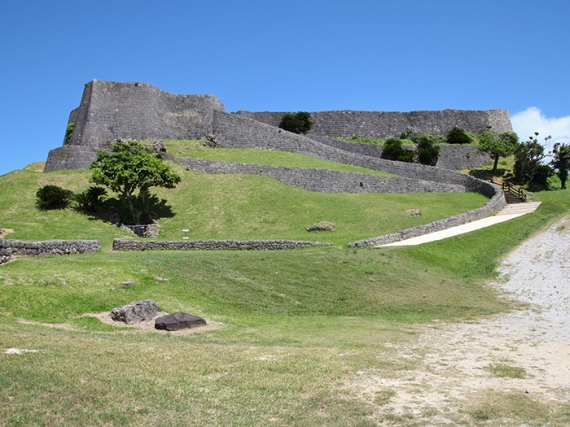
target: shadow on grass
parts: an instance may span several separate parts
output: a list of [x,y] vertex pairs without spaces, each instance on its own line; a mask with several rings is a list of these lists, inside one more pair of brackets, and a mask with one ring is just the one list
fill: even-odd
[[488,181],[493,178],[501,178],[505,180],[510,180],[512,177],[510,169],[502,168],[498,167],[497,170],[493,171],[489,169],[475,169],[469,171],[469,175],[482,180]]
[[154,220],[158,220],[162,218],[172,218],[175,214],[171,207],[165,199],[160,199],[155,196],[150,196],[144,202],[138,197],[133,199],[133,203],[134,211],[139,215],[135,219],[130,210],[122,200],[115,198],[110,198],[104,201],[100,209],[96,211],[87,211],[80,208],[76,208],[77,211],[89,216],[89,220],[94,221],[102,221],[115,223],[119,221],[125,224],[151,224]]

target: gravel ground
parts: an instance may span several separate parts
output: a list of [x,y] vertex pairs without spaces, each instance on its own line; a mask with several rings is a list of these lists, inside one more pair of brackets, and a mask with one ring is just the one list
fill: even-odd
[[[511,393],[529,396],[551,408],[560,407],[570,401],[570,219],[567,218],[553,225],[546,231],[528,240],[505,258],[500,268],[501,277],[494,285],[516,300],[529,304],[529,308],[475,322],[458,324],[435,322],[421,331],[419,339],[412,344],[392,345],[393,358],[410,360],[417,368],[391,375],[378,371],[362,371],[349,387],[364,400],[371,402],[381,392],[393,394],[389,402],[378,409],[379,420],[385,414],[406,415],[415,421],[405,425],[477,425],[466,409],[494,393]],[[523,372],[523,378],[500,376],[490,370],[497,365],[512,367]],[[487,420],[485,425],[529,426],[534,424],[511,423],[504,420]]]

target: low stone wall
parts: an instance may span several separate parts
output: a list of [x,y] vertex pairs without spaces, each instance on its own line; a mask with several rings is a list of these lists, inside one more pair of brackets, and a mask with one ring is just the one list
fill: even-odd
[[420,236],[481,219],[485,218],[496,213],[503,208],[506,204],[502,190],[497,186],[495,186],[497,191],[496,195],[482,207],[451,217],[427,224],[418,226],[403,230],[390,234],[367,239],[349,243],[349,247],[357,247],[378,246]]
[[9,261],[12,256],[21,255],[33,256],[52,255],[60,255],[79,254],[97,252],[101,250],[101,246],[99,240],[60,240],[38,241],[31,241],[10,240],[0,239],[0,264]]
[[344,193],[398,193],[447,192],[465,192],[465,187],[461,185],[454,185],[430,181],[420,180],[397,176],[386,176],[330,170],[326,169],[266,166],[233,162],[216,161],[204,159],[184,158],[172,158],[176,162],[186,165],[189,170],[212,174],[251,174],[267,176],[277,180],[285,184],[310,191]]
[[273,240],[250,240],[246,241],[228,240],[191,240],[161,241],[149,240],[145,241],[137,240],[129,240],[113,239],[113,250],[136,250],[140,251],[151,250],[258,250],[289,250],[313,247],[330,246],[330,243],[325,243],[305,241]]

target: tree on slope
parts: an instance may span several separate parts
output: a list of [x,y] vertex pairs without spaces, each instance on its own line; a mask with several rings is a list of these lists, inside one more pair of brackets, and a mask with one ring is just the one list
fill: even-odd
[[119,194],[123,203],[129,210],[134,220],[138,222],[141,213],[136,211],[133,204],[133,200],[136,190],[143,205],[149,197],[149,188],[154,187],[173,188],[181,181],[181,177],[174,172],[170,167],[164,163],[160,154],[154,154],[152,150],[136,141],[128,141],[126,142],[118,142],[112,145],[110,153],[106,151],[98,151],[96,160],[89,166],[92,173],[90,181],[96,184],[106,186],[112,191]]
[[552,154],[553,158],[549,164],[553,167],[561,182],[561,188],[564,189],[566,188],[566,182],[570,168],[570,145],[565,144],[561,143],[554,143]]
[[499,135],[492,131],[484,131],[479,138],[479,151],[489,153],[494,161],[492,170],[493,172],[497,170],[498,161],[500,157],[507,157],[514,153],[518,143],[518,137],[516,133],[512,132],[504,132]]

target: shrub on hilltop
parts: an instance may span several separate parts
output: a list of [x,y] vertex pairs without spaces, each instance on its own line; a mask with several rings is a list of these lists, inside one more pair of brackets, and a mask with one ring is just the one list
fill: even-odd
[[40,188],[36,193],[36,205],[41,209],[62,209],[68,206],[74,194],[71,190],[67,190],[55,185],[46,185]]

